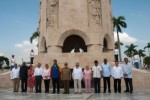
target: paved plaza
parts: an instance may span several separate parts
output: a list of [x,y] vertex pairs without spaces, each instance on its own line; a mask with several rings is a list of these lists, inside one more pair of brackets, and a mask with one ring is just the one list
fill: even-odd
[[0,100],[150,100],[150,89],[138,89],[134,90],[134,93],[132,94],[128,93],[124,93],[122,92],[121,94],[117,93],[116,94],[112,92],[113,93],[104,93],[106,94],[102,93],[98,94],[92,93],[88,94],[84,93],[80,94],[75,94],[73,93],[73,89],[71,89],[71,93],[69,94],[61,94],[63,91],[62,89],[60,94],[53,94],[49,93],[50,94],[40,93],[42,94],[38,93],[37,94],[35,93],[23,93],[17,92],[19,93],[14,93],[13,94],[12,89],[0,89]]

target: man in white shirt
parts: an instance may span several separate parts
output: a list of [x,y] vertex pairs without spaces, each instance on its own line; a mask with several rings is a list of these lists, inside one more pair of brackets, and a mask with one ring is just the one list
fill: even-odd
[[83,77],[83,74],[82,69],[83,68],[79,67],[79,63],[76,63],[76,65],[73,70],[72,76],[74,81],[74,84],[75,94],[79,93],[80,95],[81,93],[81,81]]
[[123,73],[122,69],[118,64],[118,62],[115,62],[115,65],[112,69],[112,76],[114,79],[114,92],[117,93],[117,92],[121,93],[121,78],[123,77]]
[[18,65],[16,64],[14,64],[14,67],[11,72],[10,76],[13,81],[14,92],[18,92],[19,88],[19,76],[20,68],[16,66]]
[[[107,85],[108,87],[108,92],[111,93],[110,84],[111,71],[111,67],[109,63],[108,63],[106,58],[105,57],[104,62],[101,66],[102,66],[102,72],[103,78],[104,92],[102,93],[106,93]],[[106,83],[107,83],[107,84],[106,85]]]
[[[132,66],[129,62],[128,64],[128,60],[129,59],[125,58],[124,59],[125,64],[122,66],[124,77],[126,88],[127,89],[123,92],[128,92],[132,93],[133,89],[132,80]],[[130,89],[129,90],[129,88],[130,88]]]
[[139,69],[139,57],[138,53],[135,53],[134,58],[134,62],[135,68]]
[[93,73],[94,85],[95,89],[95,93],[100,93],[100,80],[102,76],[102,70],[101,66],[98,65],[98,61],[96,59],[94,62],[94,66],[92,68]]
[[114,53],[115,61],[119,61],[118,60],[119,51],[117,47],[115,47]]
[[11,64],[10,69],[12,70],[13,69],[16,62],[15,56],[13,54],[12,57],[10,61]]
[[38,63],[37,67],[36,67],[34,72],[35,80],[35,84],[36,82],[35,87],[36,92],[34,93],[41,93],[41,88],[42,78],[43,72],[43,68],[42,68],[40,63]]
[[34,52],[35,51],[31,50],[30,55],[30,64],[33,64],[34,56]]

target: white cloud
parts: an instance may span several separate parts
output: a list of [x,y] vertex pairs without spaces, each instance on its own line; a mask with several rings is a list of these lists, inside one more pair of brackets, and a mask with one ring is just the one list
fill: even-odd
[[14,47],[18,48],[22,48],[23,46],[23,45],[19,43],[14,45],[16,46]]
[[16,53],[15,56],[17,60],[17,63],[21,63],[22,62],[22,58],[23,60],[28,62],[30,57],[30,51],[33,49],[36,56],[38,54],[38,50],[37,45],[38,41],[36,39],[32,41],[34,42],[31,44],[30,41],[26,40],[25,40],[20,43],[18,43],[14,45]]
[[[126,43],[134,43],[138,41],[138,39],[134,37],[128,36],[130,35],[124,32],[123,33],[119,33],[119,37],[121,42]],[[116,42],[117,40],[117,34],[118,33],[114,32],[114,38]]]
[[32,45],[31,44],[30,41],[25,40],[24,42],[23,40],[23,45],[28,46]]
[[4,56],[4,52],[3,54],[0,50],[0,56]]

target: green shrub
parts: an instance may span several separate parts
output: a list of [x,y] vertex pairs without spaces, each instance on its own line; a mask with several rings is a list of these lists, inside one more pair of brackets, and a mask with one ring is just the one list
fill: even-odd
[[148,56],[144,58],[144,63],[149,69],[150,67],[150,56]]
[[7,57],[1,56],[0,57],[0,69],[2,67],[3,63],[3,61],[5,61],[8,67],[9,63],[9,59]]

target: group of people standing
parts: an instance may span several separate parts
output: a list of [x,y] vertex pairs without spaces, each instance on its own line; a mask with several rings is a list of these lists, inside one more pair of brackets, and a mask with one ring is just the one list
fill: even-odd
[[[52,92],[53,94],[57,92],[58,95],[60,92],[60,80],[64,81],[63,82],[64,90],[64,94],[69,94],[69,85],[71,78],[73,79],[74,83],[74,88],[75,94],[81,94],[82,92],[82,87],[81,83],[82,79],[84,80],[85,84],[86,93],[91,93],[91,83],[93,79],[94,85],[94,89],[95,93],[99,93],[101,92],[100,87],[101,80],[103,77],[104,87],[103,93],[106,93],[108,87],[108,92],[111,93],[111,85],[110,78],[112,77],[114,80],[114,92],[117,93],[121,93],[121,78],[125,77],[124,78],[126,86],[126,90],[123,92],[128,92],[132,93],[133,89],[132,82],[132,68],[131,64],[128,63],[128,59],[126,58],[124,59],[125,63],[123,66],[120,66],[117,61],[116,61],[114,66],[112,68],[111,66],[105,58],[102,64],[99,64],[97,60],[94,61],[94,65],[91,69],[89,66],[86,66],[84,70],[82,70],[82,67],[80,67],[79,63],[76,63],[75,68],[74,66],[72,73],[71,70],[68,66],[68,63],[64,63],[64,67],[62,68],[57,64],[57,60],[53,60],[53,66],[52,64],[51,69],[48,64],[45,64],[45,68],[42,67],[40,63],[38,63],[36,68],[34,70],[32,65],[31,65],[28,67],[24,61],[22,65],[20,68],[16,66],[18,65],[14,63],[14,67],[11,72],[11,79],[13,80],[14,88],[14,92],[18,92],[19,86],[19,82],[21,79],[21,92],[27,92],[27,85],[30,89],[30,92],[33,92],[33,88],[35,85],[35,93],[40,93],[42,92],[41,88],[42,80],[44,80],[45,89],[45,93],[49,93],[50,84],[50,80],[52,80],[53,90]],[[57,86],[57,90],[56,92],[56,88]]]

